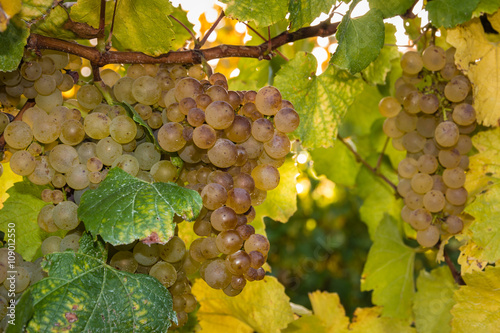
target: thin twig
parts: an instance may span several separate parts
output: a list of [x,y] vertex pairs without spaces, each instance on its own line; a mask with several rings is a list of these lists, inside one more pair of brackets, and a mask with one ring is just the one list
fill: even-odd
[[201,41],[196,45],[195,44],[195,49],[200,49],[205,43],[210,35],[215,29],[216,27],[225,15],[224,11],[221,11],[221,12],[218,18],[217,19],[207,32]]
[[[18,112],[13,121],[20,120],[21,120],[24,113],[27,109],[34,106],[36,104],[35,103],[34,99],[28,99],[24,105],[19,112]],[[6,143],[4,137],[3,133],[0,137],[0,151],[3,151]]]
[[112,20],[109,34],[108,39],[106,45],[106,51],[110,51],[109,50],[111,47],[113,31],[114,27],[115,17],[117,9],[117,5],[119,1],[120,0],[116,0],[115,3],[114,7]]
[[[249,23],[243,22],[245,25],[265,42],[269,42],[268,43],[270,42],[264,38],[259,32],[248,24]],[[276,50],[278,49],[274,50],[277,54],[281,56],[285,61],[289,61],[289,59],[283,54],[278,50]]]
[[379,170],[383,157],[389,141],[389,137],[387,137],[382,150],[379,155],[379,156],[375,170]]
[[447,249],[443,249],[443,253],[445,261],[449,268],[455,281],[458,285],[466,285],[466,284],[461,275],[457,270],[454,264],[450,258],[446,250]]
[[104,36],[105,21],[106,9],[106,2],[105,0],[101,0],[100,9],[100,15],[99,30],[99,34],[102,36]]
[[397,186],[384,175],[370,165],[366,160],[361,157],[358,152],[357,152],[346,142],[344,140],[340,135],[337,135],[337,138],[354,154],[358,162],[362,163],[362,164],[376,176],[379,177],[392,187],[395,192],[397,192]]
[[170,18],[174,20],[178,23],[190,34],[194,44],[195,42],[196,44],[196,38],[193,32],[184,24],[178,19],[172,15],[169,15]]

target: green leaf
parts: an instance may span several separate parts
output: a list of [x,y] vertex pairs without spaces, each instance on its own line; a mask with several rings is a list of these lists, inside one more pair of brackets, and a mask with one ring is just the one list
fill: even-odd
[[367,67],[362,71],[362,75],[368,82],[381,85],[385,84],[387,74],[391,71],[392,65],[392,60],[399,58],[400,54],[396,46],[396,39],[395,35],[396,31],[396,27],[391,24],[385,24],[385,38],[384,45],[379,54],[377,58]]
[[61,39],[74,39],[77,37],[72,31],[64,29],[64,25],[68,19],[68,14],[61,6],[57,6],[51,10],[48,16],[45,17],[41,20],[36,23],[31,27],[31,31],[35,33],[50,37],[53,37]]
[[167,289],[156,279],[150,276],[119,271],[106,264],[107,254],[101,242],[93,242],[90,235],[86,234],[80,240],[80,249],[77,254],[71,251],[47,255],[44,269],[48,270],[49,276],[41,280],[32,287],[32,293],[34,309],[34,315],[27,328],[28,332],[52,331],[57,327],[64,328],[76,332],[165,332],[170,325],[170,320],[174,320],[175,314],[172,308],[172,299]]
[[14,321],[14,325],[8,325],[5,333],[25,333],[24,328],[32,317],[34,312],[33,305],[33,298],[31,294],[31,288],[29,288],[23,292],[21,296],[16,305],[16,309],[22,310],[17,312]]
[[[368,227],[370,238],[374,240],[380,223],[386,213],[399,221],[403,201],[396,199],[394,189],[391,187],[379,177],[374,175],[371,171],[364,167],[361,167],[356,179],[357,189],[356,193],[363,201],[360,211],[361,219]],[[397,182],[397,175],[393,168],[384,161],[381,166],[381,173],[394,183]],[[371,165],[376,165],[379,154],[374,154],[365,160]]]
[[24,22],[16,19],[11,19],[6,30],[0,33],[0,71],[10,72],[16,69],[21,61],[24,51],[24,46],[26,45],[29,34],[29,31]]
[[449,324],[452,318],[450,311],[454,304],[453,295],[458,286],[455,282],[447,266],[441,266],[429,272],[422,269],[417,280],[417,291],[415,295],[415,301],[413,307],[415,315],[415,321],[416,327],[419,332],[434,333],[445,333],[450,332],[451,328]]
[[113,33],[113,46],[121,50],[140,51],[152,56],[158,56],[171,50],[171,46],[174,35],[172,28],[172,23],[168,17],[174,10],[173,5],[167,0],[151,0],[147,1],[133,0],[121,0],[118,4],[116,12],[116,18]]
[[78,209],[78,216],[84,223],[88,231],[95,236],[99,234],[105,241],[115,245],[128,244],[137,239],[145,240],[149,243],[165,243],[174,235],[175,223],[173,222],[174,214],[181,216],[185,220],[193,221],[202,209],[202,199],[196,191],[183,188],[173,183],[165,183],[159,182],[150,184],[132,176],[119,168],[112,168],[98,189],[85,192]]
[[428,12],[429,18],[433,25],[437,27],[452,28],[471,19],[473,11],[478,5],[480,0],[470,0],[466,1],[460,0],[434,0],[429,2],[428,2],[425,8]]
[[30,21],[38,18],[46,14],[49,9],[53,5],[54,1],[52,0],[23,0],[21,11],[21,18],[26,21]]
[[374,242],[369,252],[367,260],[362,274],[361,285],[361,290],[366,291],[373,290],[372,299],[373,303],[377,305],[383,306],[382,315],[397,318],[406,319],[410,319],[412,315],[412,305],[414,294],[414,261],[415,253],[412,248],[405,245],[402,238],[402,231],[396,220],[390,216],[386,215],[380,223],[375,235]]
[[267,192],[266,200],[260,205],[255,207],[256,213],[256,219],[263,218],[267,216],[276,221],[283,222],[287,222],[290,217],[294,214],[297,209],[297,198],[296,185],[297,183],[296,178],[299,172],[293,159],[289,158],[285,162],[279,169],[280,175],[280,184],[274,189]]
[[313,148],[333,146],[340,121],[358,94],[362,92],[363,81],[334,66],[329,66],[326,71],[319,76],[315,76],[316,68],[316,58],[311,54],[300,52],[279,71],[275,79],[274,84],[281,92],[284,98],[290,100],[294,105],[301,118],[300,124],[294,135],[299,137],[304,147]]
[[[175,50],[181,48],[185,45],[186,41],[192,38],[188,31],[182,26],[174,20],[170,20],[172,21],[172,29],[174,32],[174,39],[172,42],[171,48]],[[188,20],[187,16],[187,12],[182,9],[180,5],[173,10],[171,15],[180,21],[188,28],[192,31],[194,30],[194,25]]]
[[361,165],[356,160],[353,153],[342,143],[337,140],[334,147],[326,148],[318,148],[310,151],[311,158],[314,162],[313,166],[317,175],[324,175],[329,179],[335,183],[347,186],[354,186],[356,183],[356,177]]
[[498,324],[500,321],[500,267],[493,267],[489,266],[485,271],[462,275],[466,285],[461,287],[455,293],[454,298],[456,302],[451,311],[453,318],[451,324],[453,332],[459,333],[482,332],[494,332],[498,331]]
[[472,233],[471,240],[478,245],[480,250],[477,258],[489,261],[495,261],[500,259],[500,227],[498,223],[500,212],[498,205],[492,205],[493,200],[500,200],[500,151],[499,147],[500,143],[500,132],[496,129],[480,132],[472,138],[472,142],[478,153],[474,155],[470,156],[470,169],[467,174],[465,187],[469,194],[469,203],[464,210],[475,218],[469,228]]
[[222,291],[210,288],[203,280],[199,279],[196,280],[191,290],[197,299],[200,305],[197,315],[203,332],[236,332],[241,333],[246,332],[250,333],[256,331],[260,333],[278,333],[290,323],[293,319],[293,314],[289,301],[289,297],[285,294],[284,286],[280,284],[276,278],[271,276],[267,276],[261,281],[247,284],[240,295],[233,297],[226,296]]
[[414,0],[368,0],[369,4],[370,4],[370,8],[374,8],[380,10],[383,14],[383,18],[389,18],[398,15],[404,14],[415,2]]
[[377,58],[384,43],[384,26],[382,13],[377,9],[372,9],[364,15],[353,19],[349,16],[350,12],[344,16],[338,28],[336,35],[338,42],[338,48],[332,56],[330,62],[344,69],[348,69],[350,73],[355,74],[363,70],[373,61]]
[[258,91],[260,87],[264,86],[268,83],[270,75],[272,75],[271,61],[261,61],[257,59],[249,58],[240,58],[238,61],[238,69],[240,70],[240,74],[235,78],[229,79],[228,84],[233,90],[253,90]]
[[492,14],[499,10],[500,4],[500,0],[480,0],[478,5],[474,11],[473,13],[473,17],[478,17],[485,13],[488,14]]
[[[79,0],[76,4],[71,7],[70,15],[72,20],[78,22],[86,23],[94,28],[99,28],[100,20],[100,14],[101,0]],[[114,8],[114,1],[106,1],[106,8],[105,24],[110,24],[112,20]]]
[[267,27],[283,19],[286,15],[288,11],[288,0],[257,0],[249,1],[227,0],[221,0],[228,5],[225,11],[226,16],[241,21],[253,21],[259,27]]
[[48,233],[44,231],[38,226],[37,219],[39,211],[48,204],[41,199],[41,193],[43,189],[48,188],[47,186],[38,186],[26,180],[25,181],[14,183],[13,187],[9,188],[7,192],[9,196],[0,212],[0,230],[7,234],[10,222],[15,224],[16,251],[21,254],[26,261],[31,261],[40,247],[44,239],[52,235],[63,236],[66,232],[61,230],[55,233]]
[[333,0],[293,0],[295,1],[290,1],[289,6],[291,30],[296,30],[307,25],[309,25],[322,13],[328,14],[333,5],[337,2]]

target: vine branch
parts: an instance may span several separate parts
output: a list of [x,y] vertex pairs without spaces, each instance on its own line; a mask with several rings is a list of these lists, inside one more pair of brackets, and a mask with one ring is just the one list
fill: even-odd
[[396,193],[397,193],[397,186],[378,170],[370,165],[361,155],[357,152],[346,142],[344,140],[340,135],[337,135],[337,137],[355,156],[357,161],[361,163],[370,171],[376,176],[381,178],[383,180],[390,186],[391,186]]
[[447,249],[443,249],[443,253],[445,261],[449,268],[455,281],[458,285],[466,285],[466,284],[461,275],[457,270],[451,259],[448,254],[446,250]]
[[199,49],[204,45],[208,38],[225,15],[224,11],[221,11],[221,12],[218,18],[217,19],[207,32],[200,42],[195,45],[195,49]]
[[76,55],[88,59],[94,64],[101,67],[108,64],[129,64],[140,63],[144,64],[167,63],[201,63],[203,58],[207,60],[231,57],[244,57],[270,60],[271,56],[268,52],[269,49],[274,50],[281,46],[291,42],[312,37],[326,37],[335,33],[340,22],[332,23],[328,23],[324,22],[316,26],[302,28],[293,32],[284,32],[268,41],[256,46],[234,45],[227,45],[225,44],[210,48],[204,49],[173,51],[154,57],[145,54],[140,52],[126,52],[110,51],[102,53],[98,51],[95,47],[84,46],[76,43],[36,34],[29,35],[27,46],[32,49],[48,49],[60,51]]

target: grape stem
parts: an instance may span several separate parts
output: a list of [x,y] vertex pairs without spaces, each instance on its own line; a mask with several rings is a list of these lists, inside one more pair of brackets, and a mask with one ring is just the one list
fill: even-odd
[[461,275],[457,270],[454,264],[448,254],[446,250],[447,249],[443,249],[443,253],[445,261],[449,268],[455,281],[458,285],[466,285],[466,284]]
[[[13,121],[20,120],[22,119],[22,116],[25,111],[29,108],[35,106],[35,102],[34,99],[28,99],[20,111],[18,112]],[[5,139],[3,133],[0,137],[0,151],[4,152],[5,143],[6,145]]]
[[195,44],[196,42],[196,38],[193,32],[184,24],[178,19],[172,15],[169,15],[169,19],[170,18],[174,20],[179,24],[190,34],[192,39]]
[[370,171],[376,176],[380,178],[385,181],[388,185],[392,187],[395,192],[397,193],[397,186],[378,170],[378,164],[376,168],[372,167],[366,160],[359,155],[359,153],[354,150],[352,146],[347,143],[341,136],[337,134],[337,138],[355,155],[357,161],[361,163]]

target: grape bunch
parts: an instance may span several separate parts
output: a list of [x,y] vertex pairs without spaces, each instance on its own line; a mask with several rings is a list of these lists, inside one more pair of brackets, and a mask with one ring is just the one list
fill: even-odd
[[457,70],[454,61],[455,48],[444,49],[431,44],[422,53],[411,51],[404,54],[401,59],[403,74],[395,83],[395,97],[390,96],[382,99],[379,104],[379,112],[387,118],[383,125],[383,131],[390,138],[395,149],[408,152],[405,158],[398,165],[399,182],[396,190],[404,199],[405,204],[401,213],[402,218],[416,230],[418,243],[425,247],[432,247],[438,243],[442,234],[454,235],[462,231],[464,224],[461,214],[467,201],[467,191],[464,187],[469,161],[468,154],[472,147],[470,135],[476,128],[476,112],[472,104],[471,84],[469,80]]
[[[266,236],[256,234],[251,223],[256,215],[254,207],[265,201],[267,192],[277,187],[280,181],[279,169],[290,150],[290,141],[287,135],[299,126],[299,117],[292,104],[283,98],[276,87],[267,86],[257,91],[230,91],[225,75],[217,73],[207,76],[201,65],[194,65],[188,68],[180,65],[130,65],[123,77],[114,70],[107,68],[100,71],[101,82],[94,84],[75,85],[70,71],[78,69],[79,60],[59,52],[44,52],[41,58],[24,62],[16,72],[0,73],[0,102],[5,108],[17,105],[22,98],[35,99],[35,105],[25,110],[21,120],[11,121],[4,113],[0,113],[0,130],[6,143],[4,163],[8,161],[13,172],[26,177],[34,184],[51,186],[42,192],[42,199],[50,204],[42,208],[38,216],[38,226],[49,234],[62,229],[69,232],[65,237],[51,236],[44,240],[41,249],[43,255],[68,250],[78,251],[78,241],[85,229],[77,215],[77,209],[83,192],[98,188],[111,168],[117,167],[146,182],[172,182],[200,193],[204,206],[193,226],[194,233],[199,237],[188,247],[177,235],[163,245],[138,243],[111,247],[108,261],[111,266],[128,272],[148,274],[157,278],[172,293],[180,327],[187,321],[187,314],[196,308],[196,300],[190,292],[189,276],[198,272],[211,288],[220,289],[228,296],[238,295],[249,281],[263,280],[265,273],[264,266],[270,246]],[[120,102],[129,103],[149,129],[134,121]],[[62,92],[77,89],[76,99],[64,99]],[[148,141],[147,130],[153,130],[155,142]],[[182,168],[173,158],[183,160]],[[183,223],[182,219],[176,218],[175,223]]]

